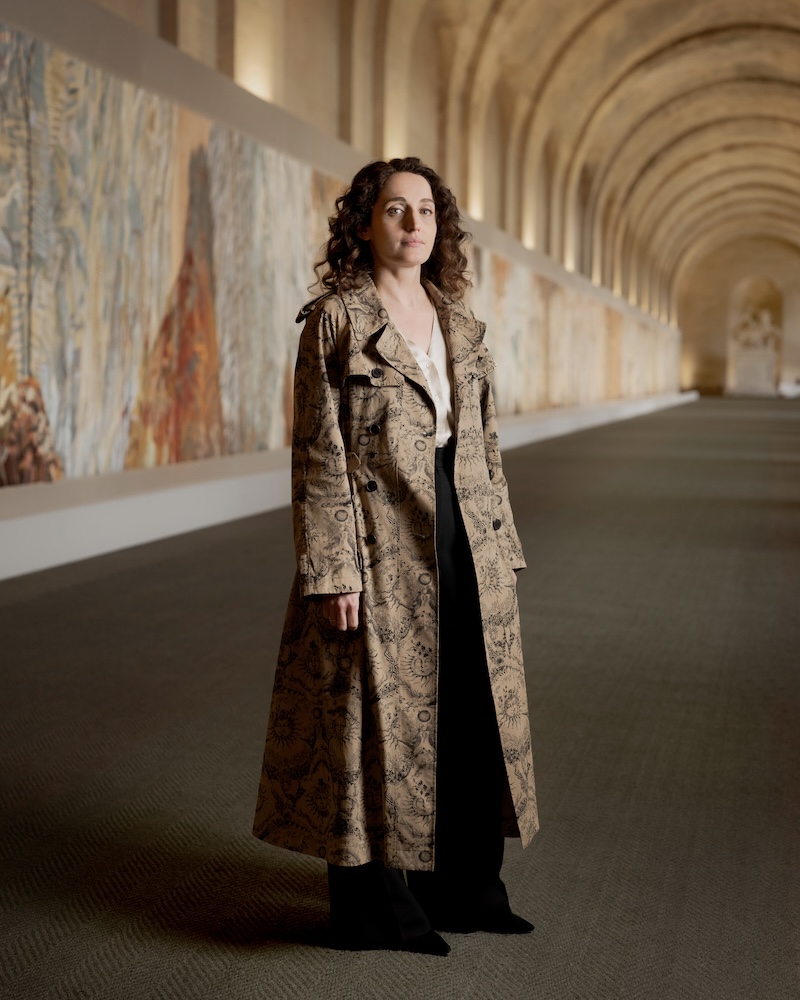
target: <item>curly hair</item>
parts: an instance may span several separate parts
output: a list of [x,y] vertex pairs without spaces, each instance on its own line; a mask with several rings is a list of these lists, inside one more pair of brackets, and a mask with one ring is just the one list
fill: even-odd
[[325,247],[324,258],[315,265],[320,285],[327,290],[336,291],[351,289],[358,285],[363,274],[373,274],[373,261],[370,243],[358,234],[370,225],[373,207],[388,179],[395,173],[406,172],[420,175],[429,182],[434,199],[437,227],[437,233],[431,257],[422,265],[422,275],[447,295],[460,299],[471,284],[467,272],[468,262],[463,247],[471,237],[461,226],[461,219],[454,195],[443,183],[438,174],[414,156],[370,163],[357,173],[347,191],[335,200],[336,213],[329,218],[330,237]]

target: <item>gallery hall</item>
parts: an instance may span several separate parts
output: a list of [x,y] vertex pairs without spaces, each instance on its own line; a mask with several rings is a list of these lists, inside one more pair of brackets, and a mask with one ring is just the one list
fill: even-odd
[[796,1000],[800,995],[800,0],[0,0],[0,996],[5,1000]]

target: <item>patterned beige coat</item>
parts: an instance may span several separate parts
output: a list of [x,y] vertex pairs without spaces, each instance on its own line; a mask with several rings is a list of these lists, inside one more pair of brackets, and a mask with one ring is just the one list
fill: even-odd
[[[296,370],[293,448],[293,513],[298,570],[290,599],[277,667],[254,832],[265,841],[344,865],[359,865],[377,857],[392,867],[423,870],[433,868],[437,697],[437,571],[435,545],[435,409],[422,372],[382,305],[373,283],[368,278],[358,290],[324,297],[306,307]],[[483,342],[484,328],[465,306],[428,285],[450,353],[454,381],[455,485],[477,575],[487,657],[508,779],[506,834],[529,842],[538,826],[514,570],[526,565],[513,521],[500,459],[490,375],[494,365]],[[337,633],[322,616],[318,595],[362,591],[362,625],[355,633]]]

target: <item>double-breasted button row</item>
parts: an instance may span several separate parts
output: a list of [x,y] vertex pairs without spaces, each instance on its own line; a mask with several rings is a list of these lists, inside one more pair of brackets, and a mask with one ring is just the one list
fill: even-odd
[[494,530],[498,530],[502,525],[502,521],[498,518],[497,518],[493,520],[493,526]]
[[370,545],[376,544],[376,536],[372,533],[370,533],[365,536],[365,542]]
[[377,367],[371,370],[371,376],[374,378],[382,378],[384,375],[383,369]]
[[366,483],[366,491],[373,492],[377,490],[378,486],[377,482],[375,480],[371,480]]

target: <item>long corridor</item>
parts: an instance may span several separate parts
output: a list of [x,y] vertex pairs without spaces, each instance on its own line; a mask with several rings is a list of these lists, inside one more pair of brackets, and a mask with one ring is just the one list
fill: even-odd
[[504,460],[529,568],[519,583],[542,829],[527,852],[509,840],[505,873],[514,909],[537,924],[532,938],[446,935],[454,951],[446,960],[400,953],[339,953],[325,948],[326,886],[322,862],[263,846],[249,836],[274,660],[293,567],[289,511],[284,510],[0,584],[3,872],[0,923],[0,991],[6,1000],[167,1000],[488,1000],[796,1000],[800,985],[800,402],[706,399],[699,403],[511,451]]

